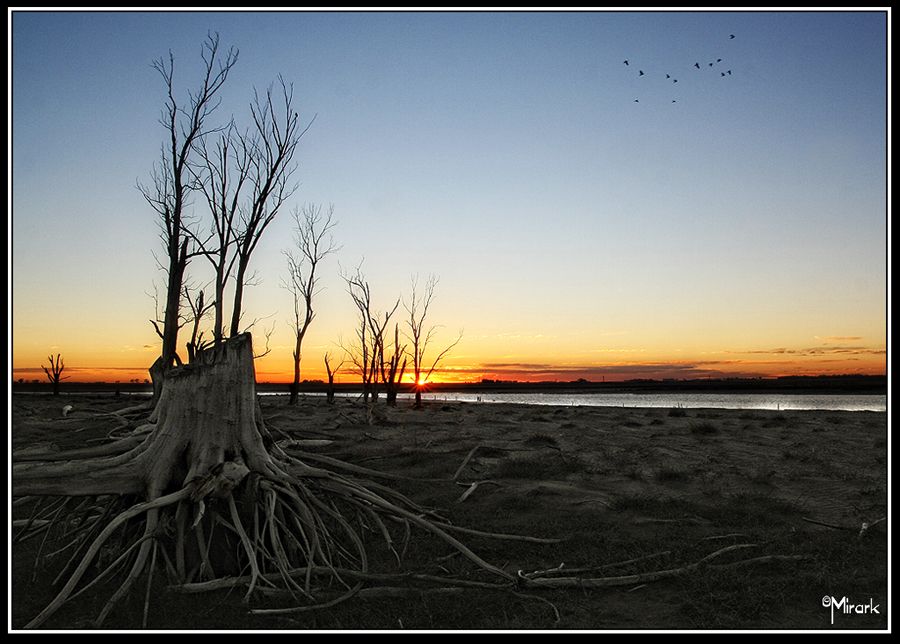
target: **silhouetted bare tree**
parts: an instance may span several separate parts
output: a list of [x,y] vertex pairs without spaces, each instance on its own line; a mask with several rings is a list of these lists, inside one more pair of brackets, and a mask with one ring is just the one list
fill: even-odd
[[293,88],[279,77],[281,91],[280,100],[276,101],[273,95],[273,88],[269,88],[264,97],[255,92],[251,110],[254,127],[243,145],[251,151],[248,175],[249,207],[241,213],[237,237],[237,260],[230,336],[238,335],[242,313],[243,295],[250,259],[263,233],[276,216],[286,200],[297,190],[292,178],[298,166],[293,160],[301,138],[313,123],[315,117],[301,131],[299,117],[293,106]]
[[160,121],[165,128],[167,139],[152,175],[152,186],[137,185],[145,199],[157,214],[166,255],[165,267],[167,278],[166,295],[163,324],[161,355],[150,370],[154,385],[154,400],[158,400],[162,381],[170,368],[176,363],[183,279],[190,257],[188,236],[185,232],[186,214],[189,193],[193,187],[190,166],[199,142],[214,129],[207,121],[219,105],[218,95],[238,57],[238,51],[232,48],[223,54],[219,49],[219,36],[210,34],[204,42],[201,50],[204,72],[199,88],[189,94],[185,105],[176,98],[174,56],[170,50],[168,59],[161,58],[153,62],[153,68],[162,76],[167,92],[167,97]]
[[344,347],[359,371],[362,378],[364,400],[375,402],[378,396],[378,385],[384,360],[384,332],[400,303],[400,298],[382,314],[373,312],[370,286],[358,266],[353,275],[342,275],[348,287],[348,291],[358,311],[356,342],[350,347]]
[[455,340],[439,352],[429,367],[426,361],[426,354],[439,326],[426,327],[426,320],[434,297],[434,293],[438,280],[435,276],[430,275],[420,293],[418,289],[418,279],[414,277],[412,281],[411,292],[409,303],[403,303],[408,315],[407,324],[409,330],[408,337],[411,343],[411,351],[415,393],[415,408],[421,408],[422,404],[421,393],[440,362],[460,341],[462,337],[461,330]]
[[200,325],[202,320],[215,303],[204,303],[204,293],[201,289],[195,298],[192,298],[189,288],[185,285],[184,292],[184,299],[188,304],[192,318],[192,330],[190,339],[186,345],[189,362],[193,362],[199,352],[208,346],[203,340],[203,333],[200,329]]
[[295,225],[295,243],[300,253],[285,252],[288,261],[289,275],[284,287],[292,294],[294,312],[292,328],[294,334],[295,344],[292,354],[294,371],[289,404],[293,405],[297,403],[300,378],[301,354],[302,343],[308,329],[315,316],[313,305],[313,299],[317,292],[318,279],[316,270],[320,262],[328,255],[338,250],[330,233],[336,224],[333,219],[333,204],[323,216],[321,206],[308,204],[293,213]]
[[399,339],[399,325],[395,324],[393,349],[390,355],[385,354],[385,345],[383,337],[380,349],[382,356],[380,367],[382,381],[385,386],[386,398],[386,403],[391,406],[396,406],[398,389],[403,377],[407,363],[405,355],[407,345],[401,345]]
[[211,264],[214,276],[214,309],[213,340],[215,344],[221,343],[225,336],[225,290],[237,258],[233,248],[238,242],[237,222],[242,204],[243,189],[249,177],[251,149],[246,145],[246,138],[238,136],[233,122],[211,144],[204,138],[198,153],[200,160],[191,170],[199,190],[203,193],[209,210],[211,221],[209,235],[204,237],[189,228],[184,230],[193,239],[200,252]]
[[368,402],[370,393],[369,378],[369,362],[368,353],[369,347],[367,330],[368,326],[366,322],[365,317],[360,315],[357,319],[353,339],[345,343],[344,339],[339,339],[339,344],[354,367],[355,372],[359,375],[363,391],[363,401]]
[[345,363],[345,359],[333,367],[330,365],[330,353],[325,353],[324,360],[328,381],[328,385],[326,397],[329,404],[333,403],[335,398],[334,379],[342,367]]
[[[213,307],[214,302],[206,303],[203,290],[197,288],[186,275],[183,281],[179,315],[177,319],[177,331],[190,325],[192,335],[186,344],[188,363],[194,359],[197,349],[202,346],[206,346],[200,326],[203,320]],[[153,297],[154,303],[157,310],[157,318],[149,320],[160,339],[164,339],[164,334],[160,325],[164,324],[164,314],[159,311],[159,303],[158,294],[154,292]],[[175,366],[180,366],[184,363],[177,351],[174,355]],[[158,366],[160,361],[158,359],[151,369],[151,374]]]
[[42,365],[42,368],[53,387],[52,391],[54,396],[59,394],[59,385],[62,380],[68,379],[68,376],[62,377],[61,375],[65,367],[60,354],[58,353],[55,359],[51,353],[48,357],[50,367]]

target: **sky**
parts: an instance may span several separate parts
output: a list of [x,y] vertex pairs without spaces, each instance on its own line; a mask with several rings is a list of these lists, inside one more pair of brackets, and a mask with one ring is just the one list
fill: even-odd
[[[255,361],[258,381],[287,382],[292,374],[291,298],[282,285],[288,270],[282,251],[293,248],[292,211],[306,204],[333,205],[339,251],[322,262],[317,314],[303,345],[302,378],[323,378],[325,352],[339,357],[354,331],[355,311],[340,274],[361,264],[379,311],[408,296],[412,277],[439,277],[429,321],[439,327],[434,346],[437,351],[463,333],[434,380],[620,380],[632,378],[758,377],[886,372],[889,306],[888,13],[884,11],[220,11],[31,11],[9,10],[9,367],[13,379],[42,379],[48,355],[61,353],[71,380],[143,381],[161,346],[152,326],[154,283],[161,289],[159,223],[135,186],[148,181],[166,132],[159,122],[166,86],[150,63],[172,51],[176,90],[182,99],[199,83],[201,45],[209,32],[240,51],[214,118],[247,124],[253,89],[263,90],[281,76],[292,85],[302,121],[312,124],[299,146],[298,188],[264,236],[250,263],[258,278],[243,300],[258,352],[270,327],[269,354]],[[207,279],[197,259],[188,270],[200,283]]]

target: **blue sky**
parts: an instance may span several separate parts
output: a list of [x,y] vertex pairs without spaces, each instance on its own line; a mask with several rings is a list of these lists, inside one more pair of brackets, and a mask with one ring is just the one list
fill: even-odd
[[[318,355],[352,330],[352,309],[337,274],[362,260],[377,301],[386,307],[407,287],[412,273],[440,275],[434,322],[466,332],[451,364],[477,374],[480,365],[550,363],[594,368],[652,362],[707,363],[734,373],[778,373],[778,352],[764,366],[752,357],[773,349],[836,346],[823,338],[845,338],[861,364],[884,358],[887,331],[886,20],[885,12],[11,12],[13,323],[15,367],[28,369],[54,346],[85,367],[152,363],[152,282],[160,279],[150,250],[159,249],[155,219],[134,185],[147,180],[165,133],[158,121],[165,87],[149,63],[172,50],[181,96],[198,82],[200,45],[210,31],[241,54],[227,85],[219,115],[245,121],[253,87],[263,89],[280,74],[292,84],[303,119],[317,118],[300,146],[299,190],[287,208],[307,202],[334,204],[340,253],[327,262],[322,299],[307,350]],[[289,365],[288,295],[278,286],[286,270],[280,251],[292,245],[288,211],[270,229],[252,263],[263,281],[247,295],[248,316],[276,322],[273,353],[257,369],[275,374]],[[825,361],[807,367],[827,373]]]

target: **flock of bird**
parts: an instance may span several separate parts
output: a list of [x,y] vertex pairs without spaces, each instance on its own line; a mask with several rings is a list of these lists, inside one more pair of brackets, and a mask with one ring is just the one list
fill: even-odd
[[[723,58],[716,58],[715,61],[708,62],[705,66],[708,69],[716,66],[723,62]],[[720,77],[725,78],[734,74],[730,68],[724,71],[720,71]],[[678,83],[678,79],[673,77],[671,73],[665,73],[665,78],[674,84]],[[704,68],[698,60],[691,66],[697,70],[700,70]],[[648,76],[642,69],[638,69],[638,77]],[[626,67],[631,67],[630,61],[626,59],[622,62]],[[730,40],[735,39],[735,34],[730,34],[728,38]],[[639,103],[639,99],[635,97],[634,102]],[[676,103],[678,99],[672,99],[671,102]]]

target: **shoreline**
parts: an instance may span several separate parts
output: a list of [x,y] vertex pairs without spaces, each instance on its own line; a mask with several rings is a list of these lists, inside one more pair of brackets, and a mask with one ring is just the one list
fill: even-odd
[[[533,382],[487,380],[479,382],[453,383],[429,383],[424,390],[429,393],[443,393],[600,394],[670,394],[681,393],[704,394],[732,394],[863,395],[888,395],[887,376],[790,376],[777,378],[742,379],[737,378],[686,380],[633,380],[617,382],[573,381],[555,381]],[[150,382],[70,382],[61,384],[63,391],[92,391],[152,392]],[[48,382],[11,382],[12,393],[50,391],[52,387]],[[256,382],[259,393],[289,393],[290,382]],[[299,387],[300,393],[326,392],[329,385],[319,380],[303,380]],[[334,384],[335,392],[361,393],[361,384],[356,382]],[[412,383],[403,383],[398,390],[402,393],[415,392]]]
[[[715,392],[697,393],[675,392],[664,393],[600,392],[583,392],[572,394],[560,392],[461,392],[449,391],[423,393],[423,402],[427,404],[506,405],[545,408],[590,408],[633,410],[681,410],[737,412],[767,411],[776,413],[803,412],[887,413],[887,398],[885,394],[791,393],[731,393]],[[80,391],[61,391],[58,397],[62,400],[68,397],[94,397],[105,399],[123,397],[149,397],[151,392],[86,388]],[[289,394],[282,391],[269,391],[257,389],[257,396],[271,400],[287,399]],[[338,399],[351,401],[362,397],[360,391],[340,391],[335,393]],[[411,407],[413,393],[401,392],[398,396],[398,408]],[[300,391],[301,399],[314,401],[324,398],[326,392]],[[12,396],[53,396],[51,391],[12,391]],[[840,396],[855,398],[845,402],[846,407],[827,406],[829,400],[836,400]],[[629,396],[660,399],[643,404],[630,404]],[[801,401],[805,398],[825,400],[824,404],[812,406],[795,406],[812,403]],[[591,400],[595,396],[617,397],[621,400]],[[379,398],[378,407],[386,406],[382,394]],[[520,396],[525,399],[504,399],[503,396]],[[685,396],[689,399],[665,399],[674,396]],[[557,397],[539,401],[542,396]],[[710,401],[697,400],[709,395]],[[574,397],[566,401],[567,396]]]

